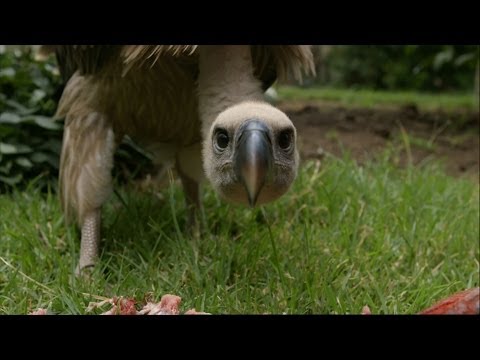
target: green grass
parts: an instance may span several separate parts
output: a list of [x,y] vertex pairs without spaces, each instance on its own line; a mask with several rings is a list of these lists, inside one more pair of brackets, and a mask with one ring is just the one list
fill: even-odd
[[338,102],[346,106],[354,106],[369,107],[395,105],[407,105],[416,104],[420,110],[456,110],[461,109],[465,110],[478,111],[479,106],[478,99],[471,93],[451,93],[437,94],[423,93],[411,91],[378,91],[363,89],[350,89],[320,88],[316,87],[306,88],[283,86],[277,89],[280,100],[314,100]]
[[414,313],[457,291],[479,285],[479,183],[448,177],[438,165],[432,164],[420,168],[396,169],[385,155],[380,161],[360,167],[348,159],[327,158],[320,168],[316,162],[306,162],[291,192],[275,203],[254,211],[225,204],[207,187],[204,196],[207,230],[201,239],[191,239],[184,230],[186,217],[182,194],[177,184],[156,195],[119,190],[125,205],[114,195],[105,208],[101,261],[89,283],[72,276],[78,258],[79,242],[76,230],[63,224],[57,196],[39,193],[34,182],[28,190],[0,196],[0,314],[23,314],[38,307],[48,307],[53,313],[84,314],[89,301],[96,301],[89,294],[104,296],[122,295],[141,299],[149,292],[156,299],[167,292],[183,297],[182,310],[191,308],[216,314],[252,314],[275,313],[302,314],[358,314],[367,303],[374,313]]

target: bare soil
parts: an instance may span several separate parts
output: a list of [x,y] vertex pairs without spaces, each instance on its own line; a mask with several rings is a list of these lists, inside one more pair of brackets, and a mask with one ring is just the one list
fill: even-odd
[[[289,115],[298,130],[300,152],[303,160],[323,157],[327,152],[340,157],[346,151],[361,164],[366,160],[379,155],[387,146],[394,146],[400,149],[398,163],[401,167],[407,164],[410,156],[414,165],[433,159],[441,159],[445,165],[446,172],[451,176],[479,179],[479,113],[468,111],[420,111],[416,106],[369,108],[347,108],[339,105],[315,102],[287,102],[276,105]],[[409,139],[410,151],[406,151],[405,138]],[[402,136],[402,131],[409,136]]]

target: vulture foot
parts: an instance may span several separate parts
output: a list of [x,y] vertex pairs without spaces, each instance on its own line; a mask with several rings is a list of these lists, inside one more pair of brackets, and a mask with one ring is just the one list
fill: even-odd
[[81,243],[79,263],[75,272],[77,276],[84,273],[84,270],[89,269],[91,270],[96,263],[98,259],[100,236],[101,213],[101,209],[95,209],[85,216],[81,232]]

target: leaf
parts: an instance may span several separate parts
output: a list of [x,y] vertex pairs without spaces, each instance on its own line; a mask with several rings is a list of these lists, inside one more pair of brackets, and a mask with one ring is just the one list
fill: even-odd
[[46,96],[46,92],[43,90],[39,89],[35,89],[32,94],[30,101],[33,104],[35,104],[39,102]]
[[476,58],[474,53],[465,53],[467,54],[463,54],[458,57],[457,58],[454,63],[457,67],[461,66],[469,61]]
[[436,55],[433,62],[433,66],[434,70],[438,70],[445,64],[453,60],[454,52],[453,47],[450,47],[445,50],[438,53]]
[[15,76],[16,72],[14,68],[10,67],[8,67],[0,70],[0,77],[13,78]]
[[17,124],[21,122],[22,121],[20,116],[14,113],[8,112],[2,112],[4,113],[0,114],[0,123]]
[[46,129],[53,130],[59,130],[63,127],[61,125],[55,122],[52,118],[44,116],[36,115],[38,116],[33,116],[33,119],[36,124]]
[[28,158],[24,157],[20,157],[16,159],[15,158],[15,163],[16,163],[21,166],[25,168],[29,168],[33,167],[33,164]]
[[48,157],[47,162],[56,169],[58,170],[59,168],[59,158],[56,156],[51,155],[49,156]]
[[1,181],[11,186],[13,186],[21,181],[23,177],[22,174],[16,174],[18,175],[6,177],[1,175],[0,176],[0,181]]
[[34,163],[40,164],[41,163],[46,163],[52,166],[53,168],[58,169],[59,167],[59,156],[57,155],[50,154],[43,152],[35,152],[30,156],[30,160]]
[[32,78],[32,82],[39,88],[46,88],[49,84],[49,79],[42,76],[40,75],[42,74],[33,74]]
[[39,108],[28,108],[16,101],[11,99],[5,101],[5,104],[15,109],[17,114],[25,116],[25,115],[29,115],[39,110],[37,109]]
[[35,152],[30,158],[33,162],[37,163],[41,163],[45,161],[46,161],[47,157],[45,153],[41,152]]
[[0,153],[5,154],[12,154],[16,153],[16,147],[12,145],[4,143],[0,143]]
[[40,147],[41,150],[48,150],[54,153],[59,154],[60,154],[62,145],[62,143],[60,139],[49,138],[46,142],[44,141],[42,145]]
[[9,144],[1,142],[0,143],[0,153],[7,154],[14,154],[29,153],[33,151],[31,148],[25,145],[18,144],[18,145]]
[[49,158],[49,157],[46,153],[42,152],[35,152],[30,158],[33,162],[38,163],[48,162]]
[[21,129],[17,126],[13,126],[5,124],[0,124],[0,139],[7,139],[8,136],[11,139],[17,138],[17,137],[22,135],[22,133]]
[[12,165],[12,161],[8,161],[4,166],[0,166],[0,172],[8,175],[10,172]]

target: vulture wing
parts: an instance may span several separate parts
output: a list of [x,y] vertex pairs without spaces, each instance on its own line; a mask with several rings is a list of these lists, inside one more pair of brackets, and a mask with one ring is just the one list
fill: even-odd
[[114,58],[119,56],[121,50],[121,46],[111,45],[94,46],[94,45],[49,45],[41,47],[40,52],[43,55],[55,53],[61,76],[66,83],[77,70],[83,75],[88,74],[93,74],[104,68],[106,64],[113,60]]
[[[96,73],[102,69],[109,63],[116,60],[122,59],[124,66],[124,73],[133,66],[148,63],[153,64],[161,55],[168,55],[178,57],[180,61],[184,61],[189,65],[197,64],[198,58],[197,53],[198,46],[194,45],[56,45],[52,46],[41,46],[41,54],[55,53],[62,77],[65,82],[78,70],[83,75]],[[314,74],[314,64],[309,46],[301,45],[253,45],[252,54],[255,77],[261,80],[263,91],[267,90],[277,79],[286,80],[290,74],[300,82],[302,78],[302,71],[307,74]],[[192,71],[195,80],[198,76],[198,65]]]

